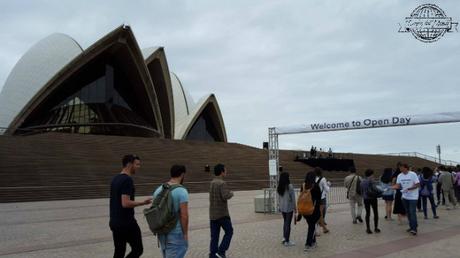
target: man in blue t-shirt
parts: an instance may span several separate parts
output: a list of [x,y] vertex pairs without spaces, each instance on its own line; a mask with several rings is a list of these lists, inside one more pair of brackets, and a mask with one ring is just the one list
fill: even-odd
[[150,204],[153,199],[149,198],[141,202],[135,202],[135,188],[131,176],[135,174],[140,167],[140,157],[133,155],[127,155],[123,157],[122,162],[123,168],[121,173],[113,177],[110,189],[110,220],[109,225],[112,232],[115,250],[114,253],[114,258],[124,257],[126,250],[126,242],[131,246],[131,253],[126,257],[140,257],[143,252],[142,238],[140,229],[134,217],[134,207]]
[[[170,185],[182,185],[172,190],[171,195],[173,202],[173,209],[179,218],[176,225],[169,233],[162,235],[158,235],[159,240],[161,247],[162,254],[164,258],[180,258],[184,257],[188,248],[188,226],[189,222],[188,211],[188,203],[189,199],[187,190],[182,186],[186,171],[185,166],[179,165],[175,165],[171,167],[170,174],[171,178],[167,183]],[[163,187],[159,186],[154,192],[153,197],[154,198],[161,192]]]

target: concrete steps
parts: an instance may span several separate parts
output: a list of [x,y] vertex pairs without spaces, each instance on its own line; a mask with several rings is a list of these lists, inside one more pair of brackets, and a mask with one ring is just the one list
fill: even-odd
[[[131,153],[141,156],[142,162],[141,170],[134,177],[137,195],[149,195],[156,187],[169,178],[169,169],[174,164],[184,164],[187,168],[185,185],[190,192],[206,192],[212,176],[212,167],[219,162],[225,164],[229,173],[227,180],[231,189],[238,190],[252,190],[268,187],[268,154],[265,150],[239,144],[192,141],[180,141],[152,138],[86,135],[55,133],[28,136],[0,136],[0,202],[51,200],[93,198],[107,197],[109,193],[109,185],[112,177],[121,171],[121,156]],[[386,167],[392,167],[400,160],[416,166],[434,166],[434,163],[419,158],[353,154],[358,171],[373,167],[378,173]],[[293,182],[300,183],[311,168],[300,162],[294,162],[296,151],[280,151],[280,163],[286,171],[290,172]],[[341,172],[326,172],[325,177],[341,179],[347,173]],[[211,172],[204,172],[205,165],[211,166]]]

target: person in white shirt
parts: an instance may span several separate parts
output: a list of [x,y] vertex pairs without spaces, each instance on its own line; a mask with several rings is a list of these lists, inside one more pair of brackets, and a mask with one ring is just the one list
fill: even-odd
[[327,227],[327,225],[324,221],[325,211],[327,203],[327,194],[330,190],[330,182],[327,181],[322,175],[322,170],[319,168],[315,168],[314,171],[316,175],[316,182],[320,188],[321,192],[321,196],[320,209],[321,216],[319,221],[319,225],[323,228],[323,233],[328,233],[329,231]]
[[417,219],[416,208],[419,195],[419,190],[420,182],[418,177],[416,173],[412,171],[409,171],[409,166],[406,164],[401,164],[400,167],[401,172],[398,176],[396,182],[394,186],[395,189],[400,189],[402,193],[402,200],[406,210],[409,222],[410,228],[406,231],[413,235],[417,235],[417,226],[418,228]]

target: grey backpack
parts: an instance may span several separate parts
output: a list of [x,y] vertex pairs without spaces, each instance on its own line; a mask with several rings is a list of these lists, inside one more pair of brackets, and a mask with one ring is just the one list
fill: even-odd
[[176,226],[179,216],[173,209],[173,200],[171,194],[171,192],[175,189],[183,186],[179,184],[174,185],[170,185],[166,183],[162,185],[162,189],[160,193],[154,199],[151,207],[143,210],[143,212],[148,224],[150,229],[155,235],[162,234],[167,234]]

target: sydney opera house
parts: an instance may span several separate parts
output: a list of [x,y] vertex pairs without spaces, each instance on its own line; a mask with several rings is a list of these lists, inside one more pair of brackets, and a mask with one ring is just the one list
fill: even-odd
[[[0,93],[0,177],[0,202],[55,199],[107,197],[109,179],[120,170],[120,158],[127,153],[134,153],[142,158],[142,172],[136,177],[137,194],[149,194],[153,188],[168,177],[170,167],[174,164],[185,164],[188,170],[188,188],[192,191],[207,191],[207,185],[212,174],[208,169],[220,161],[235,170],[235,187],[251,189],[255,187],[248,179],[265,165],[266,154],[259,149],[239,144],[227,143],[227,136],[223,118],[216,97],[211,93],[197,101],[193,99],[176,74],[170,70],[163,47],[140,48],[130,27],[122,24],[84,50],[72,37],[59,33],[50,35],[32,46],[19,60],[10,73]],[[265,176],[261,182],[265,185]]]
[[[19,60],[10,73],[0,93],[0,184],[0,202],[96,198],[107,198],[110,179],[120,171],[122,156],[128,153],[136,154],[142,158],[142,169],[135,175],[136,195],[149,195],[160,184],[168,179],[171,164],[184,164],[187,169],[185,185],[190,192],[207,192],[212,174],[212,166],[218,163],[225,163],[229,175],[226,180],[230,188],[236,190],[247,190],[260,189],[269,186],[267,150],[228,142],[224,121],[216,97],[210,94],[195,102],[178,77],[169,69],[164,49],[160,47],[141,50],[129,26],[120,26],[85,49],[69,36],[62,34],[53,34],[33,45]],[[295,160],[297,152],[281,150],[280,163],[291,175],[291,182],[300,183],[310,166]],[[396,164],[400,157],[376,157],[353,155],[357,169],[377,164],[376,170]],[[238,112],[243,112],[246,107],[242,106]],[[417,161],[407,160],[412,165]]]
[[4,128],[3,133],[9,135],[19,135],[49,132],[148,137],[154,137],[184,140],[197,140],[227,142],[224,123],[216,97],[212,93],[195,102],[177,76],[169,70],[163,47],[140,49],[129,26],[120,26],[85,50],[72,38],[63,34],[53,34],[35,44],[18,62],[9,75],[0,95],[0,127]]

